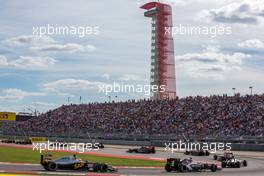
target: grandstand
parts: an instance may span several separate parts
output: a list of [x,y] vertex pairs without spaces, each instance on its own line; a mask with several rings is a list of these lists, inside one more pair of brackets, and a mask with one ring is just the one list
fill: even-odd
[[137,101],[133,100],[124,102],[97,103],[74,105],[64,105],[56,109],[23,122],[4,122],[3,134],[15,135],[19,135],[23,130],[28,136],[32,135],[64,137],[87,137],[87,133],[100,135],[110,138],[113,136],[134,136],[140,136],[144,137],[148,140],[146,136],[167,136],[168,138],[184,134],[188,138],[200,139],[213,138],[232,138],[237,137],[241,138],[254,137],[264,137],[264,95],[230,96],[222,95],[224,96],[196,97],[189,97],[173,100],[141,100]]

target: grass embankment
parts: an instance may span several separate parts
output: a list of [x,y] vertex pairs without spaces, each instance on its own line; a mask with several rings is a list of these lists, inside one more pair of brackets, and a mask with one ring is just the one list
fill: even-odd
[[[0,162],[7,162],[26,163],[39,164],[40,162],[40,155],[39,151],[34,151],[31,149],[10,147],[0,146]],[[158,166],[164,166],[164,163],[160,161],[151,161],[140,159],[131,159],[111,157],[97,156],[93,155],[81,154],[76,153],[77,157],[81,158],[81,159],[90,161],[91,162],[102,162],[107,163],[114,166],[129,166],[134,167],[139,166],[137,167]],[[52,154],[54,159],[56,159],[62,156],[66,156],[71,155],[71,153],[65,152],[49,152],[49,154]]]

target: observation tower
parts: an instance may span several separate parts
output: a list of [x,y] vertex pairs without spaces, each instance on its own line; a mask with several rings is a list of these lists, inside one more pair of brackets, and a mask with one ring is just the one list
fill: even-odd
[[174,45],[172,33],[172,29],[173,25],[172,20],[172,9],[170,5],[157,2],[149,2],[140,7],[145,10],[144,15],[146,17],[151,18],[151,65],[150,84],[152,87],[155,86],[160,90],[152,90],[151,98],[155,100],[164,99],[176,99],[176,83],[175,66]]

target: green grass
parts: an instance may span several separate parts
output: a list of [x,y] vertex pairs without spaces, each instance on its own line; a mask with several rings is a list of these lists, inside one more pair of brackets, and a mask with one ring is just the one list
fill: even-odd
[[[22,148],[8,147],[0,146],[0,162],[20,162],[37,164],[40,163],[40,155],[39,151],[34,151],[31,149]],[[114,166],[143,166],[141,167],[150,166],[164,166],[164,162],[158,161],[148,161],[140,159],[129,159],[119,158],[107,157],[91,155],[80,154],[76,154],[77,156],[78,157],[84,160],[87,160],[91,162],[102,162],[110,164]],[[49,154],[52,154],[54,159],[56,159],[62,156],[72,155],[70,154],[72,153],[62,152],[49,152]]]

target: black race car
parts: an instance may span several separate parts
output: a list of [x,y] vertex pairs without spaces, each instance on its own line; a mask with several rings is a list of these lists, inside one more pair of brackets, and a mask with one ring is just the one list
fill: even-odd
[[233,153],[231,152],[225,152],[224,155],[214,155],[214,160],[217,160],[221,162],[222,163],[222,167],[225,168],[227,167],[232,168],[239,168],[243,166],[243,167],[247,167],[248,164],[246,160],[242,160],[236,159]]
[[183,153],[186,155],[201,156],[209,156],[210,154],[211,153],[207,150],[193,150],[189,151],[187,150]]
[[165,170],[168,172],[174,171],[185,172],[196,172],[209,170],[213,172],[215,172],[222,169],[221,166],[218,166],[214,163],[208,163],[200,162],[196,161],[191,158],[189,159],[185,159],[181,160],[180,158],[168,158],[165,166]]
[[31,145],[32,143],[30,139],[26,139],[22,140],[16,140],[15,142],[16,144],[27,145]]
[[96,148],[103,149],[104,148],[104,144],[102,143],[93,143],[92,148]]
[[9,139],[4,139],[0,141],[3,143],[15,143],[15,140]]
[[41,155],[41,164],[44,168],[44,169],[48,171],[65,170],[81,170],[85,171],[104,172],[117,172],[117,169],[107,164],[103,163],[93,163],[88,161],[84,161],[80,159],[76,158],[76,155],[70,156],[65,156],[55,160],[52,160],[52,155],[48,154],[44,155]]
[[154,146],[142,146],[142,147],[135,149],[130,149],[126,152],[131,153],[140,153],[147,154],[156,153],[155,148]]

